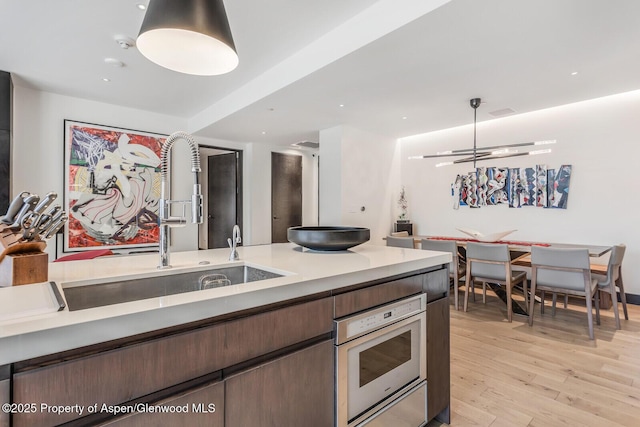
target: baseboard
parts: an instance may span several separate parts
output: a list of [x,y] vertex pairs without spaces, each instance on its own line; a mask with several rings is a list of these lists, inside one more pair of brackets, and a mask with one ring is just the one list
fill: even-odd
[[[640,295],[634,294],[626,293],[626,299],[628,304],[640,305]],[[618,293],[618,299],[620,302],[620,297]]]

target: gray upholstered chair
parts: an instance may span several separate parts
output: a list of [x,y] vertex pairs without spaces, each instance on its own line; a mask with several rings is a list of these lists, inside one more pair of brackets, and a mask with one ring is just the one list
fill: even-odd
[[512,320],[512,288],[517,284],[522,282],[525,299],[525,307],[527,304],[527,286],[526,273],[519,271],[512,271],[511,266],[511,262],[509,250],[507,244],[487,244],[468,242],[466,249],[466,280],[464,310],[466,313],[468,304],[468,296],[470,289],[472,289],[476,281],[483,283],[483,301],[485,303],[486,283],[495,283],[506,287],[507,299],[507,318],[510,323]]
[[389,246],[407,248],[415,248],[414,241],[414,237],[402,237],[386,236],[386,245]]
[[450,276],[453,282],[454,288],[454,301],[455,309],[459,310],[459,281],[465,277],[465,264],[461,263],[458,255],[458,251],[456,242],[451,240],[439,240],[423,239],[421,242],[421,249],[426,250],[431,250],[445,252],[450,252],[452,255],[452,261],[450,264]]
[[621,272],[621,264],[627,247],[623,244],[613,246],[610,256],[606,275],[593,274],[592,278],[597,280],[598,284],[598,290],[609,293],[612,300],[617,329],[621,329],[616,288],[616,285],[619,289],[625,319],[628,320],[628,315],[626,301],[626,297]]
[[557,249],[533,246],[531,250],[531,262],[532,268],[531,293],[529,313],[529,326],[533,323],[535,296],[536,291],[541,290],[541,314],[543,314],[545,301],[544,296],[545,291],[564,293],[570,295],[584,296],[586,301],[589,335],[590,339],[594,339],[592,311],[593,307],[592,299],[595,294],[596,320],[600,324],[599,313],[599,304],[597,280],[591,277],[589,256],[588,249]]

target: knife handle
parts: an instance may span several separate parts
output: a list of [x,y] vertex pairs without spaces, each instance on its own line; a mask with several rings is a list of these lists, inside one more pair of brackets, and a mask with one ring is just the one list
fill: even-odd
[[0,222],[7,224],[12,224],[16,215],[20,210],[24,204],[24,198],[31,194],[27,192],[22,192],[17,196],[16,196],[10,204],[4,216],[0,218]]
[[41,234],[41,235],[45,240],[50,238],[54,236],[65,224],[69,218],[65,215],[63,215],[58,221],[57,223],[53,224],[52,225],[48,230],[45,230],[46,234]]
[[14,218],[14,222],[10,226],[10,228],[17,228],[21,227],[21,223],[23,218],[29,212],[37,205],[40,199],[38,195],[32,194],[24,199],[24,203],[22,207],[18,213]]
[[35,214],[42,214],[50,205],[57,197],[57,193],[53,192],[50,192],[45,195],[35,207],[33,210]]

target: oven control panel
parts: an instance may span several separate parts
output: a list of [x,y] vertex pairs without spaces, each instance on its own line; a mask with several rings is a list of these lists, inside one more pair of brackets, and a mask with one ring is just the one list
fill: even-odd
[[423,294],[419,296],[414,297],[371,310],[342,320],[338,322],[339,328],[339,332],[347,332],[341,341],[348,340],[378,329],[388,324],[396,322],[425,310],[425,299]]

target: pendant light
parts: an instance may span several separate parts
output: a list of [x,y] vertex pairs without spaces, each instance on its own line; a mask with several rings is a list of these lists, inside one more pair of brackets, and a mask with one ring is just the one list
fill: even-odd
[[476,167],[477,154],[476,137],[477,114],[477,108],[480,106],[481,102],[481,98],[474,98],[470,99],[470,105],[474,110],[474,119],[473,142],[473,164],[474,170]]
[[481,147],[477,147],[476,129],[477,123],[477,109],[481,103],[481,98],[472,98],[469,102],[474,111],[473,132],[473,147],[464,149],[451,150],[434,154],[408,157],[411,159],[439,158],[446,157],[463,157],[457,160],[439,163],[435,165],[437,167],[463,163],[472,162],[475,170],[477,161],[482,161],[489,160],[530,155],[546,154],[552,152],[549,148],[525,151],[513,150],[515,148],[555,144],[557,140],[546,140]]
[[238,58],[222,0],[150,0],[136,43],[139,51],[152,62],[174,71],[188,74],[206,76],[223,74],[232,71],[238,64]]

